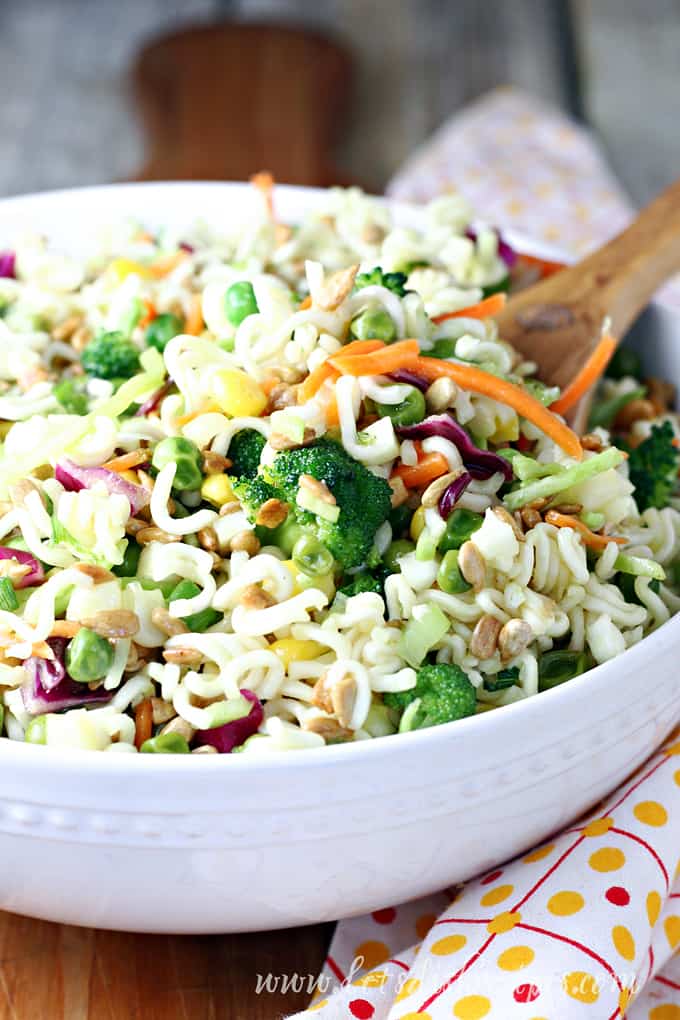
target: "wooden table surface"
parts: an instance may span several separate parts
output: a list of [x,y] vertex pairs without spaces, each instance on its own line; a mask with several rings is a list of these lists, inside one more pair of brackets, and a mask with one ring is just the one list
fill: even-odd
[[318,975],[333,928],[330,924],[274,932],[218,936],[183,936],[137,935],[71,927],[0,913],[0,1020],[275,1020],[308,1005],[308,990],[257,993],[257,974],[288,975]]

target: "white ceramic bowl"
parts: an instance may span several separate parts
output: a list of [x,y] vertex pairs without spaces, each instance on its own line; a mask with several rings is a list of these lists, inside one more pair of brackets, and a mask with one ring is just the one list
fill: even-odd
[[[281,927],[342,917],[413,898],[478,873],[522,851],[568,823],[610,791],[649,755],[680,717],[680,685],[677,679],[680,618],[676,618],[615,660],[539,697],[456,723],[392,737],[257,760],[244,757],[118,756],[50,749],[0,740],[0,908],[52,920],[134,931],[210,933]],[[188,223],[201,216],[215,223],[250,201],[243,185],[191,184],[113,186],[32,196],[0,202],[0,249],[28,221],[67,247],[80,248],[96,223],[134,215],[151,224]],[[646,318],[645,351],[651,369],[680,383],[680,319],[655,308]],[[322,197],[318,192],[280,187],[275,199],[282,218],[293,220]]]

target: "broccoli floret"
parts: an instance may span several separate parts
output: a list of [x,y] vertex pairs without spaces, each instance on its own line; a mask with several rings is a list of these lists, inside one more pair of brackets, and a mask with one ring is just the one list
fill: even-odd
[[476,690],[466,675],[457,665],[441,663],[430,665],[424,665],[418,670],[416,686],[410,690],[402,692],[384,694],[384,701],[390,708],[398,711],[403,715],[405,711],[409,711],[408,724],[404,729],[420,729],[460,719],[474,714],[476,710]]
[[379,266],[369,272],[358,274],[355,280],[355,289],[361,289],[368,286],[382,286],[391,291],[399,297],[404,297],[406,292],[405,285],[408,276],[402,272],[390,272],[384,273]]
[[678,469],[680,465],[680,451],[674,444],[674,431],[671,423],[667,421],[660,425],[653,426],[649,437],[630,451],[628,463],[630,480],[635,487],[634,496],[640,512],[652,507],[660,509],[666,506],[678,483]]
[[261,454],[266,442],[265,437],[255,429],[249,428],[241,430],[234,435],[229,445],[228,456],[232,463],[229,473],[236,477],[247,478],[253,478],[257,475]]
[[136,346],[123,333],[115,331],[101,334],[93,339],[83,350],[81,356],[81,363],[83,368],[88,375],[107,380],[127,379],[136,374],[140,368],[139,352]]
[[385,573],[383,570],[380,576],[369,572],[363,572],[353,577],[351,581],[341,586],[338,591],[347,597],[366,592],[373,592],[383,596],[383,586]]
[[257,474],[254,478],[242,478],[233,486],[234,491],[250,520],[254,523],[260,508],[267,500],[274,498],[280,498],[280,493]]

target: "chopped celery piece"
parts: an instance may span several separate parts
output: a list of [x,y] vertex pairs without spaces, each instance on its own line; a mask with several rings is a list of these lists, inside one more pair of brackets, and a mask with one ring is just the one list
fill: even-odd
[[411,617],[401,635],[401,655],[410,666],[419,667],[428,653],[449,631],[449,621],[440,608],[433,604],[423,606],[415,606]]
[[3,611],[13,612],[18,608],[19,604],[12,582],[9,577],[0,577],[0,610]]
[[433,559],[436,553],[438,543],[438,539],[429,532],[427,528],[424,528],[419,537],[416,546],[415,554],[418,561],[429,561]]
[[632,401],[644,398],[646,394],[646,387],[640,386],[627,391],[607,400],[601,400],[595,403],[591,411],[588,423],[589,428],[601,427],[609,428],[623,408]]
[[637,576],[647,577],[662,581],[666,579],[666,574],[662,566],[648,558],[633,556],[621,553],[617,557],[614,563],[614,568],[620,572]]
[[300,487],[297,493],[296,500],[297,505],[303,509],[307,510],[328,521],[333,524],[338,520],[340,513],[340,507],[336,504],[329,504],[303,487]]
[[604,526],[606,518],[603,513],[596,511],[585,511],[580,514],[580,518],[587,527],[596,532],[600,530]]
[[555,463],[544,463],[518,453],[511,459],[514,475],[521,481],[527,481],[548,476],[557,474],[564,470],[562,465]]
[[415,727],[416,717],[421,704],[421,698],[416,698],[407,706],[402,715],[399,724],[399,732],[402,733],[412,731]]
[[[508,493],[504,501],[508,510],[513,511],[536,499],[550,496],[569,488],[610,469],[617,467],[625,458],[625,454],[619,449],[612,447],[590,458],[550,476],[529,482]],[[513,458],[513,467],[517,459]]]

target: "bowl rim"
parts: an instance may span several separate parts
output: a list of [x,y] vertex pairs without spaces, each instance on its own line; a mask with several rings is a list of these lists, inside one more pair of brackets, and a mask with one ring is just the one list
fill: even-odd
[[[619,655],[556,687],[533,696],[459,720],[424,729],[347,743],[304,749],[297,753],[275,752],[265,755],[200,755],[201,762],[186,769],[184,755],[154,755],[99,753],[77,748],[47,747],[0,737],[0,757],[4,764],[57,765],[81,769],[85,759],[99,771],[138,775],[141,769],[189,775],[197,768],[206,771],[236,769],[238,773],[268,771],[286,766],[302,767],[331,766],[351,762],[355,765],[401,751],[417,751],[428,745],[448,742],[454,734],[477,734],[481,741],[501,725],[509,729],[513,721],[529,725],[546,712],[554,717],[560,709],[579,701],[600,684],[605,674],[623,662],[632,667],[639,656],[641,668],[647,667],[657,648],[673,637],[680,646],[680,614],[677,614]],[[102,197],[109,192],[220,190],[238,191],[251,189],[247,181],[195,181],[127,182],[57,189],[0,198],[0,212],[16,207],[48,204],[61,199],[76,199],[82,196]],[[528,237],[520,231],[503,231],[513,245],[528,253],[571,261],[568,255],[557,247]],[[312,195],[319,199],[330,189],[277,183],[277,191],[293,198]],[[417,216],[422,206],[379,196],[370,196],[411,217]]]

